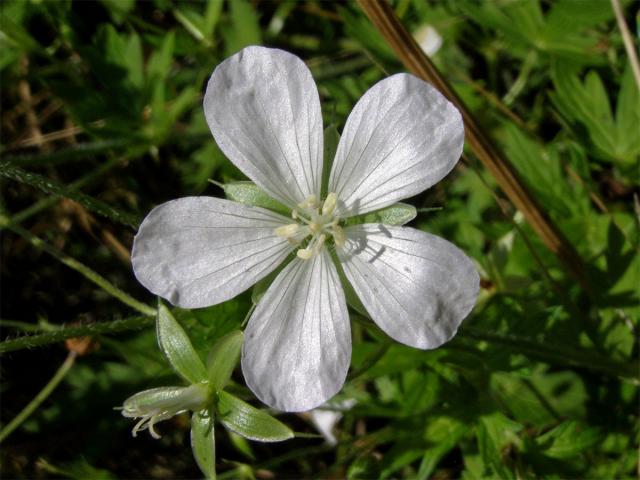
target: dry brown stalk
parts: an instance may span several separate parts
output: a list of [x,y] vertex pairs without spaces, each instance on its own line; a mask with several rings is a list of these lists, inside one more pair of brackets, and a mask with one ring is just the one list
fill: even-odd
[[412,36],[404,27],[389,4],[383,0],[357,0],[362,9],[396,53],[398,57],[408,70],[420,78],[432,84],[452,102],[461,112],[465,125],[466,141],[476,156],[495,178],[500,187],[517,209],[521,211],[528,222],[544,243],[562,262],[585,291],[589,291],[583,262],[577,252],[559,229],[548,217],[520,179],[514,168],[495,146],[478,124],[468,109],[422,50]]

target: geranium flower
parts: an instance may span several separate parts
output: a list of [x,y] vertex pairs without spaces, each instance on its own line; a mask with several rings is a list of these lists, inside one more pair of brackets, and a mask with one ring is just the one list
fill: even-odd
[[464,133],[460,113],[435,88],[409,74],[396,74],[375,84],[359,101],[346,121],[325,189],[323,185],[323,131],[319,96],[308,67],[296,56],[280,50],[249,46],[220,64],[210,78],[203,103],[206,119],[218,146],[236,166],[271,197],[291,209],[290,217],[266,209],[209,197],[187,197],[156,206],[144,220],[134,241],[132,260],[136,276],[150,291],[183,308],[199,308],[221,303],[240,294],[292,257],[261,298],[246,327],[241,363],[247,386],[266,404],[283,411],[306,411],[323,403],[342,388],[351,358],[351,332],[345,296],[339,273],[341,269],[372,320],[393,339],[415,348],[432,349],[451,339],[476,302],[480,279],[470,259],[450,242],[413,228],[376,224],[345,225],[345,219],[386,207],[429,188],[449,173],[461,155]]

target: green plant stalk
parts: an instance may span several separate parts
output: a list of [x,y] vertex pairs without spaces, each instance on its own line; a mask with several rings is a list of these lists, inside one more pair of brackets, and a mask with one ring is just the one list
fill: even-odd
[[66,375],[73,365],[77,354],[70,351],[67,357],[51,379],[29,404],[15,417],[0,431],[0,444],[17,428],[44,402]]
[[[108,171],[123,162],[123,158],[115,158],[108,161],[86,175],[69,184],[67,188],[73,191],[78,190],[90,184],[95,180]],[[31,217],[55,204],[59,200],[59,196],[49,196],[39,200],[32,205],[17,213],[12,216],[12,223],[19,224]]]
[[381,343],[377,349],[367,358],[365,360],[360,368],[355,370],[352,370],[347,377],[347,381],[353,380],[365,373],[377,363],[385,354],[391,345],[391,341],[386,341]]
[[[640,375],[634,366],[612,360],[593,353],[569,348],[545,344],[514,335],[507,335],[495,333],[469,327],[464,327],[456,336],[463,340],[484,341],[490,344],[503,346],[513,351],[538,360],[562,367],[568,366],[586,369],[629,381],[634,384],[640,385]],[[62,341],[68,338],[109,334],[141,329],[153,324],[155,320],[155,310],[152,315],[132,317],[108,322],[100,322],[77,327],[61,328],[57,331],[25,336],[0,342],[0,354],[21,349],[43,346]],[[374,365],[379,359],[377,350],[368,360],[369,367]],[[361,323],[371,329],[370,321]],[[365,373],[360,368],[356,376]],[[390,344],[384,344],[385,351]],[[384,349],[381,344],[380,350]]]
[[21,167],[34,166],[49,166],[58,165],[98,155],[115,149],[128,147],[134,144],[134,140],[130,139],[117,139],[113,140],[104,140],[93,142],[82,143],[75,146],[52,152],[27,154],[7,154],[1,156],[1,160]]
[[104,334],[111,334],[140,329],[153,325],[155,321],[155,317],[149,316],[137,316],[106,322],[100,322],[74,327],[67,327],[59,328],[54,331],[18,337],[0,342],[0,354],[23,349],[38,347],[60,342],[70,338],[92,336]]
[[156,310],[150,306],[139,301],[115,286],[99,274],[77,260],[67,255],[50,245],[40,238],[20,227],[11,223],[6,217],[0,215],[0,226],[3,226],[24,238],[35,247],[44,251],[72,269],[78,272],[112,296],[141,313],[147,315],[151,316],[156,314]]
[[506,334],[500,334],[470,327],[465,327],[457,334],[459,338],[467,340],[484,341],[493,345],[499,345],[526,356],[548,363],[561,366],[568,366],[585,369],[615,377],[640,386],[640,375],[636,365],[622,363],[594,353],[567,347],[550,344],[545,344],[514,335]]
[[531,50],[526,57],[518,76],[506,95],[502,98],[505,105],[510,106],[520,94],[526,85],[529,76],[538,58],[535,50]]
[[140,221],[137,215],[126,212],[122,212],[108,204],[93,198],[89,196],[39,175],[28,172],[8,163],[0,163],[0,176],[7,178],[35,187],[46,193],[68,198],[80,204],[88,210],[122,224],[135,228],[139,225]]
[[640,63],[638,59],[637,49],[632,35],[625,20],[623,8],[619,0],[611,0],[612,7],[620,30],[623,38],[623,42],[629,59],[637,86],[640,90]]
[[[518,353],[530,358],[564,368],[579,368],[596,372],[629,382],[636,385],[640,385],[640,372],[636,366],[610,359],[598,353],[562,346],[540,342],[516,335],[496,333],[465,326],[456,334],[456,339],[464,341],[483,341],[493,345],[498,345],[508,348],[514,353]],[[384,335],[374,323],[366,317],[360,316],[353,316],[352,320],[357,321],[377,337]],[[365,373],[364,371],[357,371],[358,375]]]
[[213,46],[211,42],[205,36],[203,32],[198,28],[178,9],[174,8],[172,12],[177,21],[186,29],[188,33],[192,35],[197,41],[207,48],[211,48]]

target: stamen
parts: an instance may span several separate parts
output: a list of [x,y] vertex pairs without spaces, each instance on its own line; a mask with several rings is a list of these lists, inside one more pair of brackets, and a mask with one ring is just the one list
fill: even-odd
[[332,214],[335,209],[337,202],[337,195],[333,192],[332,192],[328,194],[327,198],[326,198],[322,207],[322,215],[328,215]]
[[304,260],[309,260],[313,255],[313,251],[308,247],[304,249],[299,249],[296,253],[296,255],[300,258]]
[[338,225],[337,224],[332,226],[332,233],[334,240],[334,242],[337,247],[343,247],[346,241],[346,236],[343,229]]
[[156,420],[156,416],[152,417],[149,423],[148,428],[149,432],[153,438],[158,439],[162,438],[161,437],[155,430],[154,428]]
[[327,235],[323,234],[319,236],[316,244],[314,248],[314,254],[318,254],[324,244]]
[[304,210],[307,209],[313,209],[317,208],[316,203],[317,205],[317,197],[314,195],[310,195],[302,202],[298,204],[298,207]]
[[295,223],[290,224],[278,227],[275,230],[275,234],[281,237],[288,239],[292,237],[297,234],[300,228],[300,224]]

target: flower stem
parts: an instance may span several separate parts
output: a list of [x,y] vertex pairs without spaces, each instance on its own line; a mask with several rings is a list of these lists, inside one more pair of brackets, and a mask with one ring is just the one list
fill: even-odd
[[545,343],[514,335],[497,333],[471,327],[465,327],[457,334],[459,338],[467,340],[484,341],[493,345],[499,345],[531,358],[555,365],[575,367],[608,375],[630,382],[636,385],[640,385],[640,377],[637,366],[613,360],[596,353],[565,346],[561,346]]
[[31,186],[54,196],[67,198],[78,203],[90,211],[119,223],[126,225],[135,229],[140,223],[140,219],[137,215],[127,212],[121,211],[108,204],[69,187],[42,176],[23,170],[8,163],[0,162],[0,177],[8,178],[15,181]]
[[152,325],[156,318],[149,316],[136,316],[134,317],[106,322],[101,322],[75,327],[60,328],[54,331],[25,336],[7,340],[0,342],[0,354],[21,349],[38,347],[60,342],[69,338],[117,333],[125,331],[140,329]]
[[[74,192],[89,184],[114,167],[123,163],[123,158],[114,158],[101,165],[84,176],[71,183],[67,187],[68,191]],[[23,210],[13,215],[11,219],[12,223],[19,224],[34,215],[51,206],[59,201],[60,197],[56,196],[46,196]]]
[[150,306],[143,303],[135,299],[128,294],[118,288],[96,272],[77,260],[67,255],[50,245],[40,238],[20,227],[11,223],[6,217],[0,215],[0,226],[4,227],[21,236],[35,247],[44,251],[72,269],[80,273],[92,282],[117,299],[141,313],[145,315],[155,315],[156,310]]
[[74,363],[77,355],[75,352],[69,352],[68,356],[52,378],[28,405],[0,431],[0,444],[17,428],[44,402],[66,375]]

